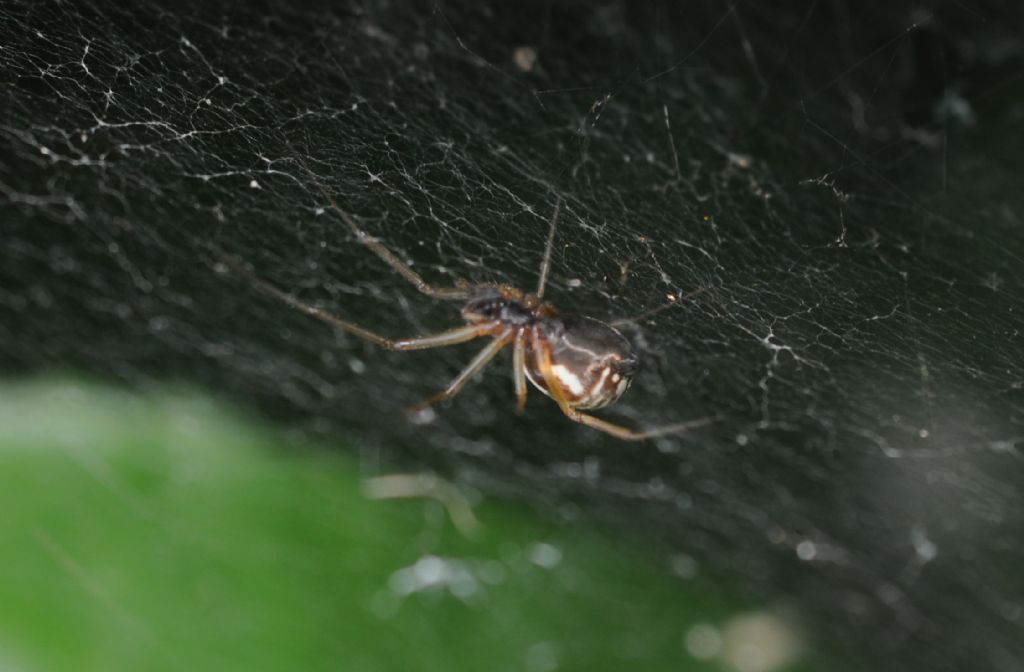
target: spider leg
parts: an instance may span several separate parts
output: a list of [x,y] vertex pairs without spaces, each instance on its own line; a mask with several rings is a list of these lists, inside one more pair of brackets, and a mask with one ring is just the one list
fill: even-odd
[[552,397],[558,404],[561,411],[573,421],[604,432],[623,440],[632,441],[640,441],[666,435],[684,433],[691,429],[709,424],[712,418],[706,418],[640,431],[606,421],[591,415],[580,412],[569,403],[564,393],[560,382],[552,369],[550,348],[542,339],[535,335],[533,342],[534,351],[539,353],[539,368]]
[[474,357],[474,358],[442,391],[419,403],[409,407],[408,412],[416,413],[432,405],[452,398],[457,395],[469,380],[486,366],[511,340],[509,333],[505,332],[497,337]]
[[463,300],[469,297],[470,293],[467,289],[458,287],[446,288],[435,287],[427,282],[407,264],[400,259],[379,241],[368,234],[358,226],[353,218],[336,204],[328,194],[332,207],[353,230],[360,242],[368,247],[397,272],[415,286],[418,291],[433,298],[443,300]]
[[238,269],[247,275],[259,288],[299,311],[318,319],[336,328],[369,341],[385,349],[399,351],[417,350],[448,346],[462,343],[491,333],[499,325],[495,322],[466,325],[436,334],[403,339],[391,339],[369,330],[359,325],[336,316],[326,311],[301,301],[292,295],[242,269]]
[[329,203],[331,207],[352,230],[360,242],[366,246],[407,280],[415,286],[417,290],[433,298],[443,300],[463,300],[469,297],[470,293],[468,289],[461,287],[443,288],[434,286],[427,282],[406,263],[400,259],[377,239],[371,236],[362,229],[348,212],[340,207],[332,195],[326,190],[317,177],[305,164],[300,162],[301,166],[310,177],[317,189]]
[[594,416],[582,413],[571,408],[567,414],[569,418],[579,423],[602,431],[624,440],[631,441],[639,441],[671,434],[682,434],[692,429],[710,424],[712,418],[702,418],[697,420],[669,425],[642,431],[638,431],[600,419]]
[[551,220],[543,258],[536,296],[539,300],[543,297],[550,268],[551,256],[556,229],[556,225],[560,212],[562,201],[560,196],[556,203]]
[[527,385],[525,371],[525,332],[521,332],[516,335],[513,354],[513,369],[515,389],[517,400],[517,412],[521,414],[524,412],[527,398]]

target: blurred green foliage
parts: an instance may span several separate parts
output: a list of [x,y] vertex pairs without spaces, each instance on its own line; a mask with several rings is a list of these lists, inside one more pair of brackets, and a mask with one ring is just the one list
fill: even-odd
[[0,531],[5,560],[0,579],[0,668],[32,670],[448,670],[673,670],[728,669],[723,625],[740,611],[700,574],[682,578],[654,555],[582,525],[568,526],[546,521],[521,507],[488,499],[474,504],[480,530],[457,530],[458,498],[447,507],[434,498],[371,499],[350,451],[289,446],[279,431],[259,427],[200,396],[165,392],[140,395],[65,379],[0,383],[0,505],[5,515]]

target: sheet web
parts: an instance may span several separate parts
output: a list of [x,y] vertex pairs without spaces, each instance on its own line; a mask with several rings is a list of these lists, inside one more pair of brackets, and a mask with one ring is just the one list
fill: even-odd
[[[702,564],[767,597],[797,605],[801,615],[884,667],[941,669],[965,661],[1003,670],[1020,664],[1024,600],[1020,578],[1022,387],[1019,195],[1008,190],[1020,158],[1000,138],[1012,121],[1008,66],[1019,66],[1020,40],[991,30],[962,65],[987,87],[978,100],[951,75],[939,91],[915,91],[933,63],[924,45],[958,43],[941,17],[900,13],[857,19],[846,5],[776,15],[749,4],[701,3],[682,12],[663,2],[640,10],[612,3],[531,6],[514,14],[454,4],[401,9],[385,4],[186,13],[146,3],[123,14],[51,4],[5,7],[2,192],[7,230],[0,289],[0,357],[8,370],[76,367],[140,385],[182,377],[322,434],[354,437],[372,462],[400,454],[491,492],[575,506],[586,513],[638,522]],[[321,188],[433,284],[498,281],[533,290],[554,203],[563,201],[548,297],[563,310],[608,319],[630,316],[697,289],[698,296],[624,330],[643,360],[634,388],[602,417],[640,428],[709,415],[716,422],[690,436],[631,446],[569,423],[534,389],[526,416],[515,416],[509,358],[500,359],[424,427],[406,422],[401,409],[435,392],[470,359],[474,346],[411,354],[386,353],[326,327],[259,291],[227,263],[244,263],[267,282],[389,336],[409,336],[454,326],[458,307],[424,298],[367,250],[330,209]]]

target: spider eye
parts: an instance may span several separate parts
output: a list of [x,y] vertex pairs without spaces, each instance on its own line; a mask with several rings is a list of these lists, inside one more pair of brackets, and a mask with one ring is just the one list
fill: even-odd
[[463,316],[467,321],[475,321],[496,320],[500,315],[501,304],[494,300],[482,300],[467,303],[462,310]]
[[462,311],[464,319],[470,322],[500,322],[508,326],[525,326],[533,321],[533,312],[511,291],[503,292],[497,288],[483,287],[464,304]]
[[507,302],[495,288],[482,287],[464,304],[462,311],[464,318],[470,321],[494,320],[499,318],[503,307]]

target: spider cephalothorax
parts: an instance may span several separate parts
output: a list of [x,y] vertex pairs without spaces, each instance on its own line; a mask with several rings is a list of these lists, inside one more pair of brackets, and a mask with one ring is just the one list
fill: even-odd
[[547,304],[540,303],[534,296],[525,295],[512,287],[496,285],[486,285],[474,288],[473,292],[462,308],[462,315],[467,322],[474,323],[499,322],[504,325],[514,327],[526,327],[549,314],[554,314],[554,310]]

